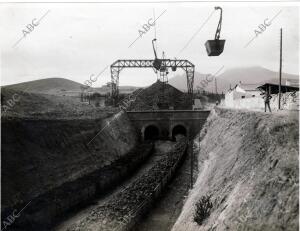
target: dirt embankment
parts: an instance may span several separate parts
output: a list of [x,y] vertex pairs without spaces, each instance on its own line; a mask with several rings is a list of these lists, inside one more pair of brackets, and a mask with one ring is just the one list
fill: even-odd
[[[99,169],[109,165],[127,153],[135,147],[137,143],[137,136],[130,122],[125,114],[118,114],[118,118],[102,120],[101,119],[93,120],[53,120],[23,119],[12,118],[8,119],[3,118],[1,122],[2,132],[2,152],[1,161],[2,163],[1,176],[2,184],[6,186],[1,188],[2,204],[2,215],[5,216],[11,213],[13,209],[22,209],[28,202],[32,201],[21,214],[30,213],[30,210],[34,210],[33,205],[39,208],[39,203],[43,204],[47,199],[42,196],[52,190],[60,188],[62,192],[64,187],[68,188],[73,190],[74,198],[66,192],[61,195],[65,197],[65,207],[70,207],[78,202],[80,195],[76,187],[81,185],[71,183],[85,176],[94,172]],[[37,221],[42,214],[35,214]],[[38,211],[31,211],[33,215]],[[83,198],[87,195],[82,195]]]
[[[218,109],[214,109],[211,113],[200,135],[201,139],[199,158],[199,173],[197,181],[186,202],[179,218],[173,227],[172,231],[225,230],[298,230],[298,208],[299,204],[298,195],[299,191],[298,186],[299,179],[298,170],[298,157],[299,149],[298,134],[299,130],[298,119],[298,114],[275,114]],[[208,217],[199,225],[194,221],[195,205],[202,196],[211,195],[212,208]]]

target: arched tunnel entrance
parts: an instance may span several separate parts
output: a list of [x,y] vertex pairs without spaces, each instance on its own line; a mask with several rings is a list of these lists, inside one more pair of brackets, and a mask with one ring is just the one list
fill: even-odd
[[158,139],[159,135],[159,129],[154,125],[150,125],[146,127],[144,133],[144,140],[153,140]]
[[182,125],[177,125],[173,128],[172,133],[172,140],[176,140],[176,136],[180,134],[181,135],[185,136],[185,137],[187,136],[187,132],[186,128]]

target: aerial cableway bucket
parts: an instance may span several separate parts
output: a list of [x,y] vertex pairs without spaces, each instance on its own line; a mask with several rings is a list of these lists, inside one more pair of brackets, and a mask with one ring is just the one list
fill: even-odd
[[159,71],[161,69],[162,61],[162,60],[157,58],[156,49],[155,51],[154,43],[156,40],[157,39],[153,39],[152,42],[153,49],[155,57],[154,61],[153,62],[153,66],[155,69],[155,70]]
[[162,61],[163,60],[157,59],[156,58],[153,62],[153,66],[156,70],[160,70],[161,69]]
[[219,56],[223,51],[225,43],[225,40],[208,40],[205,44],[206,49],[208,56]]
[[220,7],[215,7],[215,10],[219,10],[218,9],[221,11],[220,16],[220,18],[214,40],[207,40],[207,42],[205,44],[206,49],[208,56],[219,56],[223,51],[225,43],[225,40],[221,40],[219,39],[220,37],[221,28],[222,20],[222,8]]

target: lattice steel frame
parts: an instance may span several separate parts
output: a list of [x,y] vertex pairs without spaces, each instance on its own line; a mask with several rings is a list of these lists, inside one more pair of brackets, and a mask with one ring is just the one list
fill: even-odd
[[[116,61],[110,66],[111,70],[111,78],[112,94],[112,98],[117,101],[119,94],[119,77],[120,71],[124,68],[154,68],[153,65],[154,60],[149,59],[151,60],[118,60]],[[190,61],[186,60],[181,60],[161,59],[162,63],[161,66],[165,65],[166,67],[170,68],[174,67],[183,69],[186,73],[187,79],[187,86],[188,94],[192,97],[193,93],[194,73],[195,66]]]

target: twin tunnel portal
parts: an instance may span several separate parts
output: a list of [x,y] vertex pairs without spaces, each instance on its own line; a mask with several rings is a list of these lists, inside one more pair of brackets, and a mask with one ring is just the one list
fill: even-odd
[[127,114],[130,120],[143,141],[148,140],[159,139],[170,140],[174,140],[176,135],[180,134],[190,139],[194,137],[201,129],[207,118],[210,112],[210,111],[183,110],[160,110],[154,111],[128,111]]
[[[192,138],[200,131],[208,116],[210,111],[179,110],[178,110],[154,110],[150,111],[127,111],[128,116],[134,126],[142,141],[157,139],[165,139],[174,140],[176,135],[180,134],[190,139]],[[189,60],[165,59],[158,59],[153,44],[154,39],[152,43],[155,55],[155,60],[116,60],[111,66],[111,76],[112,98],[114,103],[118,101],[119,89],[119,75],[121,70],[125,68],[153,68],[161,72],[167,72],[167,68],[171,68],[173,72],[180,68],[186,72],[188,94],[192,100],[193,93],[194,71],[195,66]]]

